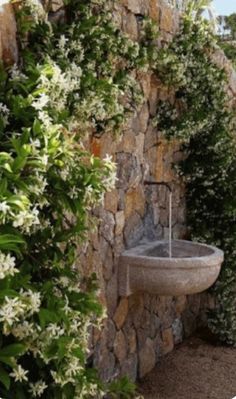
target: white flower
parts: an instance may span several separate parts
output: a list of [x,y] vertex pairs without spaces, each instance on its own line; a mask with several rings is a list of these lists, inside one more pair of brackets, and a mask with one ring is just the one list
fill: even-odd
[[5,297],[5,302],[0,308],[0,321],[10,326],[19,321],[21,316],[23,316],[26,310],[27,306],[26,304],[22,302],[19,298],[13,298]]
[[77,358],[72,358],[68,364],[67,370],[65,372],[66,377],[72,377],[77,376],[75,375],[83,369],[83,367],[81,365],[80,360]]
[[53,123],[52,118],[51,119],[47,112],[41,110],[41,111],[38,112],[38,118],[42,123],[46,129],[49,129],[51,127],[52,123]]
[[12,68],[10,70],[10,75],[12,79],[13,80],[17,81],[21,80],[25,80],[27,78],[26,75],[23,74],[19,69],[17,65],[18,64],[14,64]]
[[25,292],[21,290],[20,292],[23,297],[28,299],[28,307],[29,315],[33,315],[34,313],[38,313],[40,309],[41,303],[41,294],[38,292],[34,292],[31,290],[25,291]]
[[50,323],[47,328],[46,330],[49,334],[51,336],[55,337],[59,337],[63,335],[64,335],[65,332],[64,329],[57,325],[53,323]]
[[47,166],[48,162],[48,157],[49,159],[48,155],[44,154],[41,158],[42,164],[45,166]]
[[65,167],[64,169],[60,171],[60,175],[62,179],[62,180],[66,181],[69,175],[70,171],[69,167]]
[[39,139],[30,139],[31,144],[33,152],[37,152],[37,149],[41,147],[41,144]]
[[29,8],[31,13],[31,15],[36,23],[40,22],[38,21],[46,20],[46,13],[43,7],[43,6],[39,0],[24,0],[24,6]]
[[8,276],[13,276],[17,273],[20,271],[16,268],[15,267],[15,257],[13,257],[9,254],[6,255],[2,252],[0,252],[0,279],[3,279]]
[[68,383],[69,382],[70,382],[72,381],[64,378],[66,377],[63,377],[58,373],[56,371],[52,371],[50,372],[53,379],[55,383],[61,386],[62,387]]
[[45,106],[47,106],[48,103],[50,99],[49,96],[44,93],[42,93],[38,98],[33,101],[31,105],[37,110],[41,111]]
[[0,102],[0,114],[4,123],[5,123],[6,126],[8,122],[8,119],[10,112],[6,105]]
[[47,185],[48,185],[47,180],[41,175],[37,174],[35,180],[34,185],[31,185],[29,186],[29,190],[33,193],[38,196],[43,194],[45,190]]
[[30,383],[30,388],[29,392],[31,393],[33,397],[38,397],[42,396],[42,395],[48,386],[46,384],[43,380],[41,380],[37,382],[33,384],[34,383]]
[[12,377],[13,377],[16,382],[19,382],[28,381],[27,375],[28,373],[28,371],[23,369],[21,365],[17,365],[17,366],[12,373],[8,374]]
[[40,222],[38,217],[39,213],[39,211],[35,208],[31,210],[32,211],[28,210],[20,211],[18,214],[14,215],[14,219],[13,224],[14,227],[20,227],[23,232],[28,233],[31,231],[30,227],[40,225]]
[[30,336],[31,337],[33,336],[35,332],[33,324],[25,320],[22,324],[18,324],[11,329],[11,332],[15,337],[20,339],[21,340],[22,340]]
[[61,35],[58,43],[58,47],[60,50],[66,52],[64,51],[69,51],[66,49],[66,45],[68,41],[68,37],[67,39],[64,34],[62,35]]
[[4,202],[0,202],[0,212],[1,212],[5,215],[10,211],[10,207],[11,206],[7,205],[6,201],[2,201]]

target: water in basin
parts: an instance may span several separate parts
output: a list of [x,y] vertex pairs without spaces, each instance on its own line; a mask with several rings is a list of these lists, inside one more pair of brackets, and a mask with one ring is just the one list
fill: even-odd
[[[210,248],[209,248],[199,245],[198,244],[189,242],[185,244],[182,240],[182,242],[172,241],[172,258],[191,258],[207,256],[211,255],[214,251]],[[145,256],[161,258],[168,258],[170,257],[169,248],[169,243],[167,242],[163,242],[165,243],[161,243],[155,247],[145,251],[143,255]]]

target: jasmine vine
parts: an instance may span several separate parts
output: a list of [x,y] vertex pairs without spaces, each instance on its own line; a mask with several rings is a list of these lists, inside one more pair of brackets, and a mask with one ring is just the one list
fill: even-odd
[[187,12],[182,21],[182,27],[179,33],[165,51],[165,58],[169,60],[165,69],[159,71],[165,83],[175,89],[175,101],[174,105],[169,102],[159,103],[155,122],[167,137],[177,137],[183,142],[183,150],[186,154],[186,159],[176,167],[186,183],[187,195],[188,224],[192,239],[216,245],[223,249],[225,254],[225,260],[220,277],[213,290],[217,300],[217,306],[215,310],[209,313],[209,325],[213,332],[218,335],[221,340],[236,345],[236,276],[235,272],[236,236],[235,218],[236,206],[235,202],[236,162],[235,129],[235,117],[229,105],[230,101],[226,90],[227,80],[225,72],[217,66],[214,60],[214,55],[219,49],[209,23],[201,17],[195,18],[192,13]]
[[121,129],[127,117],[142,99],[141,92],[134,78],[135,67],[145,68],[148,62],[144,41],[141,47],[123,35],[112,21],[112,15],[106,1],[100,0],[66,0],[62,20],[58,23],[50,22],[47,11],[38,0],[23,0],[16,7],[20,49],[20,63],[7,69],[1,68],[0,85],[0,324],[0,396],[4,398],[82,399],[95,397],[100,399],[107,393],[112,393],[114,397],[127,398],[133,396],[134,387],[126,379],[108,386],[101,383],[93,370],[86,366],[89,352],[89,333],[93,325],[99,326],[105,313],[96,298],[96,283],[93,276],[86,283],[80,273],[77,247],[83,242],[91,225],[91,208],[102,203],[105,192],[113,187],[116,179],[116,167],[109,156],[102,160],[91,155],[82,143],[88,134],[102,134],[105,130],[114,132]]

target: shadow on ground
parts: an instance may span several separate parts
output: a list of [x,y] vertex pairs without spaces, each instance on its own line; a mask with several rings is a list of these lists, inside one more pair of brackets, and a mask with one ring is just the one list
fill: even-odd
[[165,357],[157,367],[139,383],[139,388],[145,399],[231,399],[236,396],[236,348],[229,347],[215,344],[197,336],[189,339],[175,349],[172,353]]

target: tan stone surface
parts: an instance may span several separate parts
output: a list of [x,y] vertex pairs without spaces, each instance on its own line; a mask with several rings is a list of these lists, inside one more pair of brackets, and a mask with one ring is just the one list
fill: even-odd
[[129,348],[129,351],[131,354],[136,352],[137,348],[137,342],[136,333],[134,329],[132,328],[130,328],[129,333],[127,337],[128,344]]
[[138,133],[140,132],[145,133],[147,129],[148,123],[149,117],[150,119],[148,104],[146,103],[144,103],[139,113],[139,132],[136,132]]
[[120,211],[116,213],[115,219],[116,223],[115,228],[115,235],[118,235],[122,234],[124,228],[125,222],[125,216],[124,211]]
[[163,344],[162,351],[164,355],[172,351],[174,347],[174,342],[173,333],[171,328],[169,328],[162,331],[162,336]]
[[171,8],[165,5],[164,6],[164,2],[162,3],[161,12],[160,29],[164,31],[169,33],[173,32],[174,21],[173,20],[173,12]]
[[138,71],[137,74],[137,78],[140,83],[145,98],[148,99],[149,95],[150,95],[151,83],[151,74],[150,72],[146,72]]
[[137,156],[138,160],[141,164],[143,163],[144,155],[144,147],[145,135],[142,133],[141,133],[136,136],[135,137],[135,153]]
[[124,32],[126,32],[132,40],[137,41],[138,39],[138,29],[137,20],[133,13],[128,13],[123,19],[123,28]]
[[135,141],[135,135],[133,131],[131,130],[125,130],[125,131],[120,142],[118,143],[117,148],[117,152],[122,151],[126,152],[131,153],[134,151],[136,142]]
[[176,306],[175,304],[176,309],[176,313],[179,315],[184,311],[187,305],[187,297],[183,295],[181,296],[176,297]]
[[140,185],[136,188],[132,189],[127,192],[125,199],[125,218],[128,219],[130,215],[136,211],[139,215],[143,216],[144,215],[145,207],[145,196],[144,189],[143,185]]
[[116,325],[117,329],[121,329],[125,322],[128,312],[129,307],[127,298],[122,298],[117,308],[113,319]]
[[125,337],[122,331],[119,331],[116,335],[116,337],[114,343],[114,351],[115,355],[120,363],[122,363],[126,357],[127,353],[127,345]]
[[16,24],[13,9],[10,4],[6,4],[0,7],[0,60],[2,59],[6,65],[12,64],[16,62],[18,57],[18,52],[16,40]]
[[155,365],[156,361],[156,357],[154,348],[154,344],[151,339],[147,338],[146,343],[139,353],[139,377],[141,378],[143,377],[152,370]]
[[104,202],[105,208],[106,210],[112,212],[112,213],[116,213],[117,212],[118,202],[118,191],[115,189],[113,189],[113,190],[107,193],[106,192],[105,199],[105,204]]
[[151,18],[158,22],[159,22],[160,16],[160,9],[158,0],[149,0],[149,14]]
[[178,148],[179,144],[174,140],[169,141],[164,139],[161,139],[157,147],[157,157],[156,166],[155,177],[156,181],[161,182],[161,181],[170,182],[176,180],[175,171],[174,173],[173,166],[173,154],[176,153]]
[[138,0],[121,0],[121,4],[128,8],[129,10],[135,14],[139,14],[141,12],[140,1]]

